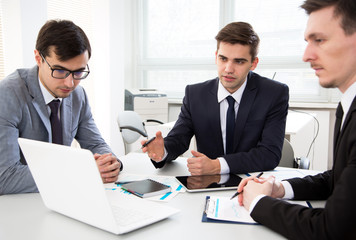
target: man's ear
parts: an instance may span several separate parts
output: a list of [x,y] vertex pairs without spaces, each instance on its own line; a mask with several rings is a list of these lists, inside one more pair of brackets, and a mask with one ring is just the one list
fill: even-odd
[[258,57],[255,57],[255,58],[252,63],[250,70],[254,70],[257,66],[259,61]]
[[36,62],[38,66],[39,68],[42,63],[42,58],[38,50],[35,49],[34,51],[35,59]]

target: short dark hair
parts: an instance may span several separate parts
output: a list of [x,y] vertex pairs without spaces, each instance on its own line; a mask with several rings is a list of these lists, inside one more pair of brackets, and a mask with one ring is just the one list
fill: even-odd
[[354,0],[306,0],[301,6],[307,13],[309,15],[313,12],[328,7],[335,7],[334,12],[334,16],[337,17],[341,16],[341,26],[343,29],[346,35],[351,35],[356,32],[356,1]]
[[252,62],[255,59],[258,53],[258,49],[260,40],[256,32],[255,32],[250,24],[245,22],[232,22],[221,29],[215,38],[217,41],[217,51],[219,48],[220,42],[224,42],[228,43],[233,44],[250,45],[250,54],[252,58]]
[[79,26],[75,25],[72,21],[66,20],[49,20],[43,25],[38,34],[36,45],[36,49],[45,57],[49,55],[49,49],[54,46],[54,51],[60,61],[65,61],[73,58],[83,53],[87,50],[90,59],[91,53],[91,48],[89,40],[83,30]]

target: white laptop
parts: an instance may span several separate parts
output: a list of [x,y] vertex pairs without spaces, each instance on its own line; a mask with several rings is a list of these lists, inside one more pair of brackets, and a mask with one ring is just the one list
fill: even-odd
[[119,190],[111,191],[107,191],[104,186],[92,153],[88,150],[26,139],[19,138],[18,141],[34,179],[36,183],[43,201],[47,208],[72,218],[104,230],[117,234],[125,233],[162,220],[180,211],[178,210],[161,204],[123,193]]

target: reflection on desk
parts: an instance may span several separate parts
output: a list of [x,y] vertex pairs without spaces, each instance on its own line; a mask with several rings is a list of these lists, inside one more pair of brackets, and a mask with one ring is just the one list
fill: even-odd
[[[237,235],[241,239],[284,239],[283,237],[261,225],[219,224],[201,222],[202,214],[205,204],[205,200],[206,196],[225,196],[229,197],[233,194],[234,190],[229,190],[225,191],[190,193],[180,193],[169,202],[163,203],[181,210],[180,213],[170,218],[127,234],[118,236],[85,224],[49,210],[43,204],[39,193],[29,194],[8,195],[0,196],[0,239],[12,240],[25,239],[33,240],[82,239],[88,240],[95,239],[153,239],[157,240],[192,239],[236,239]],[[180,158],[162,169],[155,169],[146,155],[138,153],[132,153],[120,158],[123,161],[125,168],[123,173],[150,175],[172,176],[189,174],[186,165],[186,158]],[[297,175],[301,174],[316,173],[311,171],[295,169],[277,168],[288,172],[295,171]],[[323,206],[323,202],[312,202],[313,207]]]

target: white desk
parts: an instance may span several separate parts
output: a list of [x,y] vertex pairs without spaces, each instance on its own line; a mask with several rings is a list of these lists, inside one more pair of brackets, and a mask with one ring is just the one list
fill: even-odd
[[[43,204],[39,194],[28,194],[8,195],[0,196],[0,239],[9,240],[29,239],[30,240],[66,240],[77,239],[92,240],[103,239],[107,240],[112,239],[153,239],[155,240],[194,239],[284,239],[285,238],[261,225],[252,225],[213,223],[202,223],[201,220],[206,195],[232,196],[234,190],[223,191],[196,193],[180,193],[173,199],[167,203],[160,203],[179,208],[181,212],[165,220],[127,234],[117,236],[108,232],[90,226],[49,210]],[[124,173],[129,173],[149,175],[178,175],[186,174],[185,159],[181,158],[162,170],[155,169],[145,154],[134,153],[121,158],[124,163]],[[313,201],[313,206],[317,206]]]

